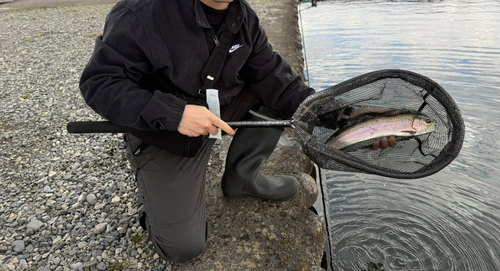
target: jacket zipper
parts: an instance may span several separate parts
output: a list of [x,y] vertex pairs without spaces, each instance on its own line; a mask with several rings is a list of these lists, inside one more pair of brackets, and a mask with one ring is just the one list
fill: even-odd
[[223,29],[219,28],[217,33],[215,33],[215,31],[212,27],[211,30],[213,34],[213,38],[215,45],[215,46],[219,46],[220,44],[218,37],[222,31],[222,30]]
[[217,35],[214,35],[213,38],[214,41],[216,46],[219,46],[220,45]]

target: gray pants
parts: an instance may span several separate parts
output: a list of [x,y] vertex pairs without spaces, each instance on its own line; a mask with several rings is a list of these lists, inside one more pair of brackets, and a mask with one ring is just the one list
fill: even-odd
[[207,232],[205,194],[206,170],[211,148],[215,140],[208,140],[195,158],[188,158],[177,156],[150,145],[137,156],[132,154],[142,142],[138,137],[128,134],[127,156],[136,177],[140,202],[144,207],[146,228],[158,254],[164,259],[174,262],[182,262],[187,261],[199,255],[206,245]]

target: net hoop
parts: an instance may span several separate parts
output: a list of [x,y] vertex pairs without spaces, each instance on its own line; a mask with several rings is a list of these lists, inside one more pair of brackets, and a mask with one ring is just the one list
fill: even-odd
[[[373,174],[388,177],[402,179],[413,179],[425,177],[437,173],[448,165],[457,157],[463,144],[465,131],[463,121],[460,110],[452,98],[440,85],[429,78],[411,71],[392,69],[375,71],[358,76],[321,91],[307,98],[292,117],[296,126],[294,130],[301,143],[304,153],[321,168],[325,169],[357,172]],[[403,172],[396,170],[374,166],[344,151],[331,148],[325,148],[325,144],[313,136],[314,130],[311,119],[319,120],[317,114],[318,108],[323,107],[328,95],[341,95],[358,88],[382,80],[391,78],[399,79],[423,90],[422,94],[423,106],[428,106],[425,101],[431,97],[433,101],[437,101],[444,109],[448,118],[450,126],[447,133],[450,139],[436,156],[432,162],[412,172]],[[341,102],[331,99],[332,104],[339,103],[338,107],[343,106]]]

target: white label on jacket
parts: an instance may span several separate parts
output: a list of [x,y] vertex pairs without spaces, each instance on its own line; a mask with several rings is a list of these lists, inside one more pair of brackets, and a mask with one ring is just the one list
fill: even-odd
[[[218,95],[218,90],[216,89],[207,89],[206,91],[207,103],[210,111],[219,118],[221,117],[220,114],[220,105]],[[210,138],[222,139],[221,136],[221,130],[219,127],[218,132],[218,134],[214,136],[215,135],[210,134],[209,137]]]

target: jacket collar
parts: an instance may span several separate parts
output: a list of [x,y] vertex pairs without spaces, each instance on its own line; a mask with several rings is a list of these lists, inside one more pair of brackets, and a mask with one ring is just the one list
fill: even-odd
[[[234,0],[230,6],[224,22],[226,26],[233,34],[237,33],[240,29],[243,23],[246,19],[246,10],[243,9],[240,0]],[[209,28],[211,27],[206,17],[200,2],[200,0],[194,0],[194,9],[196,17],[196,21],[199,26],[203,28]]]

